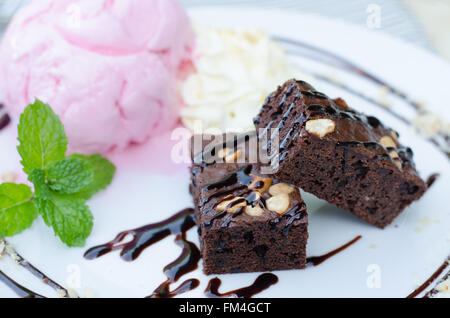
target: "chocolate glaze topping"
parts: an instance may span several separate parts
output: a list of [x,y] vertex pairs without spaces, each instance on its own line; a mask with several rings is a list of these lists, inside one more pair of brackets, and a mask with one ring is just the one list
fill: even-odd
[[[336,124],[335,132],[325,137],[337,141],[339,147],[363,147],[373,152],[375,157],[381,160],[395,161],[389,154],[393,150],[397,152],[402,166],[409,166],[414,168],[414,164],[412,160],[413,153],[411,149],[400,146],[397,148],[385,148],[380,142],[381,137],[395,134],[398,138],[398,133],[387,128],[376,118],[372,116],[368,116],[350,109],[348,107],[343,100],[339,99],[333,100],[326,95],[315,90],[312,86],[305,82],[292,80],[290,84],[283,94],[277,110],[272,115],[273,121],[269,122],[265,130],[260,136],[260,138],[265,136],[271,127],[276,127],[278,132],[273,133],[264,147],[265,150],[270,150],[273,138],[278,137],[278,133],[287,123],[288,116],[290,117],[297,105],[305,105],[301,113],[297,114],[297,119],[291,124],[292,128],[283,136],[281,136],[279,156],[279,161],[282,162],[287,156],[289,152],[289,148],[297,139],[301,135],[305,134],[305,125],[309,120],[321,118],[328,118],[333,120]],[[266,100],[264,107],[269,107],[272,95]],[[262,119],[258,116],[253,120],[257,125]],[[279,122],[275,122],[276,118],[283,113]],[[296,92],[295,96],[291,97],[295,90]]]
[[[205,220],[204,223],[205,227],[211,227],[214,220],[222,219],[221,227],[228,227],[231,221],[235,218],[243,214],[245,208],[241,208],[235,213],[228,213],[227,210],[232,207],[246,201],[247,205],[255,207],[259,204],[268,216],[275,214],[267,209],[264,196],[256,196],[255,191],[264,187],[264,182],[256,182],[250,190],[249,186],[254,182],[254,178],[251,174],[253,167],[252,165],[247,165],[231,173],[223,179],[203,187],[202,191],[207,194],[203,196],[202,204],[207,204],[214,200],[218,202],[211,202],[217,205],[225,201],[228,201],[237,197],[242,197],[242,199],[236,200],[226,207],[224,211],[220,212]],[[287,236],[290,228],[295,221],[300,219],[305,216],[304,203],[300,203],[295,205],[286,213],[281,216],[272,217],[270,221],[274,229],[283,219],[287,219],[284,225],[283,234]]]

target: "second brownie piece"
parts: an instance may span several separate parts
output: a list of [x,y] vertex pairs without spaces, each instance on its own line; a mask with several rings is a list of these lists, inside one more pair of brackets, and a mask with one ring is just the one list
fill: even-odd
[[386,127],[375,117],[367,116],[348,107],[342,99],[332,100],[324,94],[316,91],[311,85],[302,81],[290,80],[281,87],[268,98],[259,115],[254,121],[260,133],[260,138],[268,140],[265,148],[270,149],[276,137],[279,142],[279,151],[271,153],[273,159],[274,177],[297,186],[350,212],[361,219],[382,229],[389,224],[411,203],[421,197],[427,188],[424,182],[419,176],[415,168],[411,149],[403,146],[399,142],[397,132]]
[[306,266],[306,244],[308,236],[307,227],[308,221],[305,205],[297,188],[280,182],[260,173],[259,163],[249,163],[249,151],[257,152],[257,149],[248,149],[249,139],[245,139],[240,143],[232,143],[231,147],[213,151],[217,159],[207,164],[202,158],[195,160],[191,168],[192,180],[191,190],[196,208],[196,217],[199,228],[200,246],[203,259],[203,266],[205,274],[213,274],[298,269]]

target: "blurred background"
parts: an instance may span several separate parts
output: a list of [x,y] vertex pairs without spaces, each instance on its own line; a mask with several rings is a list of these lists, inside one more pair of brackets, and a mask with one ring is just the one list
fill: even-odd
[[[378,30],[436,53],[450,61],[450,0],[342,0],[338,1],[328,0],[202,0],[180,0],[186,7],[211,5],[215,6],[219,5],[228,6],[258,6],[262,8],[285,9],[314,14],[318,14],[333,18],[340,19],[355,24],[366,25],[367,17],[371,10],[378,10],[381,15],[380,25]],[[0,0],[0,30],[4,29],[13,13],[28,0]]]

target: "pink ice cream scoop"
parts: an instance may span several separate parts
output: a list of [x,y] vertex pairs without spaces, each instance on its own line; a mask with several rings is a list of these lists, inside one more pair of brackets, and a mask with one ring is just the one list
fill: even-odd
[[37,98],[47,102],[62,119],[69,139],[70,150],[85,153],[104,153],[116,148],[123,149],[131,143],[141,143],[150,137],[168,130],[174,125],[178,117],[179,105],[176,92],[177,84],[177,75],[185,61],[189,61],[194,35],[185,11],[175,0],[34,0],[18,12],[11,23],[3,39],[0,50],[0,97],[15,120],[27,105]]

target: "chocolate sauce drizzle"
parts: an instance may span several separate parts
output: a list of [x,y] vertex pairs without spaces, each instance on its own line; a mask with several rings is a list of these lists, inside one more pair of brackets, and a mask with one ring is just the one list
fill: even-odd
[[[449,257],[425,282],[410,294],[405,298],[414,298],[424,291],[427,287],[431,285],[444,271],[449,265],[450,259]],[[425,295],[426,296],[429,294]]]
[[[228,210],[233,207],[244,202],[249,206],[255,207],[259,204],[264,210],[267,210],[265,200],[260,195],[256,195],[255,191],[264,187],[264,182],[254,182],[254,177],[250,173],[252,170],[252,165],[247,165],[230,174],[226,177],[219,181],[206,186],[202,188],[202,191],[218,190],[209,196],[204,198],[202,202],[204,205],[215,198],[225,196],[225,197],[216,204],[231,200],[237,196],[228,196],[236,191],[243,190],[238,195],[243,198],[231,202],[223,211],[204,221],[205,227],[211,227],[214,220],[221,219],[223,220],[220,226],[223,228],[228,227],[232,220],[240,215],[244,212],[244,208],[240,208],[234,213],[228,213]],[[276,226],[280,222],[282,218],[288,218],[283,230],[283,235],[287,236],[291,227],[295,220],[299,220],[303,215],[303,205],[297,205],[281,216],[269,222],[274,230]],[[226,190],[222,190],[220,189],[232,187]]]
[[416,109],[420,109],[421,105],[411,99],[403,92],[395,88],[391,85],[385,82],[344,58],[328,51],[303,42],[302,41],[294,40],[288,38],[276,36],[275,39],[281,42],[295,46],[297,48],[305,49],[304,53],[296,52],[295,53],[303,56],[349,72],[363,77],[376,84],[387,88],[390,92],[404,100]]
[[[223,196],[226,196],[239,190],[243,190],[243,193],[239,194],[242,196],[246,195],[246,197],[232,202],[220,213],[217,214],[204,222],[206,227],[211,227],[213,220],[224,218],[221,227],[227,227],[234,218],[242,214],[244,210],[243,208],[239,209],[236,213],[228,213],[229,209],[245,201],[246,201],[248,205],[254,206],[263,201],[257,198],[249,187],[252,183],[254,179],[250,174],[252,170],[252,165],[247,165],[231,174],[219,181],[208,185],[202,188],[202,191],[220,190],[203,199],[203,204],[209,203],[212,199]],[[256,184],[254,189],[262,188],[265,184]],[[223,201],[232,199],[234,197],[227,197],[218,203],[219,205]],[[226,190],[221,190],[225,188],[232,187],[233,188]]]
[[[121,250],[121,258],[126,261],[133,261],[147,248],[152,245],[173,234],[180,234],[186,232],[190,229],[195,226],[194,211],[191,207],[183,210],[166,220],[145,226],[132,230],[125,231],[118,234],[115,239],[105,244],[91,248],[83,255],[86,259],[91,260],[95,259],[113,251]],[[127,236],[132,236],[132,240],[126,243],[121,243]]]
[[[222,191],[217,191],[206,198],[202,202],[203,205],[206,204],[215,198],[227,195],[237,190],[242,189],[246,189],[252,183],[253,179],[250,175],[252,169],[252,165],[248,165],[230,174],[226,177],[219,181],[206,186],[202,188],[202,191],[220,190]],[[230,187],[235,185],[239,186],[228,190],[221,190],[224,188]]]
[[19,297],[26,298],[47,298],[43,296],[32,291],[21,285],[12,279],[1,271],[0,272],[0,280],[16,293]]
[[221,287],[221,281],[218,277],[210,280],[207,287],[205,291],[205,295],[210,298],[227,298],[231,297],[236,298],[250,298],[255,295],[265,290],[278,282],[278,277],[275,275],[270,273],[266,273],[259,276],[252,285],[225,293],[221,293],[217,290]]
[[[122,232],[118,234],[114,240],[105,244],[91,248],[84,255],[85,259],[93,260],[113,251],[117,250],[121,250],[121,258],[126,261],[132,261],[139,257],[143,250],[169,236],[175,234],[175,243],[182,248],[182,252],[176,260],[164,267],[164,273],[168,279],[158,287],[148,298],[171,298],[197,288],[200,282],[195,279],[191,279],[184,281],[177,289],[170,291],[171,284],[176,282],[183,276],[193,271],[198,268],[198,263],[201,257],[200,252],[196,245],[186,239],[186,232],[195,226],[194,211],[191,207],[177,213],[173,216],[163,221],[145,226],[132,230]],[[127,243],[120,243],[129,235],[134,238]]]
[[177,235],[175,241],[178,246],[182,247],[182,253],[176,260],[164,267],[164,273],[168,279],[157,288],[149,298],[171,298],[194,289],[199,286],[199,281],[195,279],[191,279],[184,282],[176,289],[170,292],[170,285],[178,281],[183,276],[197,269],[198,267],[198,263],[201,257],[200,251],[195,244],[186,240],[185,233]]
[[307,260],[307,266],[317,266],[339,253],[346,249],[355,243],[362,238],[361,234],[352,240],[340,247],[326,254],[320,256],[308,257]]
[[41,282],[50,287],[56,291],[60,297],[66,298],[70,297],[68,290],[53,280],[25,259],[12,248],[4,239],[3,242],[5,245],[5,254],[9,256],[14,262],[25,269],[40,280]]
[[435,173],[428,177],[428,178],[426,182],[427,188],[429,188],[439,179],[440,175],[439,173]]
[[0,130],[1,130],[7,126],[11,122],[11,118],[10,117],[3,109],[4,109],[4,105],[0,104]]
[[[171,284],[175,283],[183,276],[197,269],[201,254],[197,246],[186,239],[186,232],[194,226],[193,209],[188,208],[161,222],[145,226],[135,230],[125,231],[117,235],[116,239],[106,244],[89,249],[85,254],[86,259],[94,259],[102,256],[112,251],[122,249],[121,257],[126,261],[131,261],[135,259],[139,256],[143,249],[157,242],[171,234],[177,234],[175,240],[176,244],[182,248],[182,252],[176,260],[164,267],[164,273],[167,277],[166,281],[156,288],[149,298],[171,298],[192,290],[198,287],[200,283],[197,279],[189,279],[180,284],[175,290],[170,289]],[[220,279],[216,278],[210,280],[208,286],[205,291],[205,295],[209,297],[226,297],[249,298],[266,289],[272,285],[278,282],[277,276],[267,273],[259,276],[252,285],[236,290],[221,294],[218,290],[221,284]],[[341,247],[321,256],[307,258],[307,265],[312,266],[316,266],[352,245],[362,237],[359,236]],[[289,218],[286,224],[286,231],[289,231],[289,226],[300,216],[294,208],[286,214]],[[248,181],[245,175],[239,175],[236,171],[235,176],[236,180],[240,180],[244,183]],[[128,235],[133,235],[133,239],[130,243],[119,244]],[[207,186],[214,190],[220,189],[220,182]],[[228,177],[222,180],[223,184],[228,184]]]
[[157,288],[151,296],[145,297],[148,298],[172,298],[179,295],[190,291],[198,287],[200,284],[199,280],[195,279],[190,279],[185,281],[178,287],[174,290],[170,292],[170,283],[164,283]]

